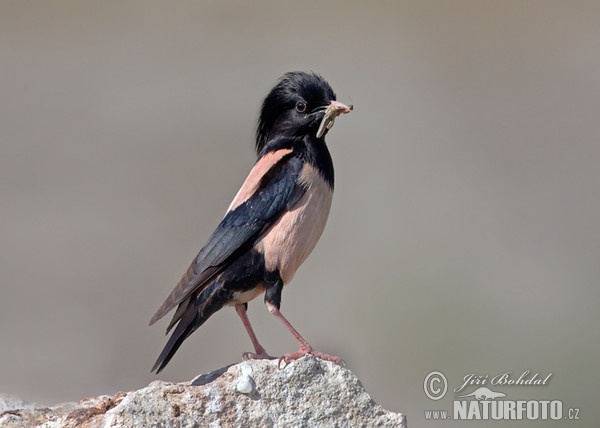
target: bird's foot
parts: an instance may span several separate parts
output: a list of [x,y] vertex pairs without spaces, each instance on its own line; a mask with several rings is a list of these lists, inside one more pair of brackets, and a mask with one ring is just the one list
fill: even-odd
[[293,353],[286,354],[280,357],[278,361],[278,367],[281,368],[281,363],[284,362],[286,366],[290,362],[298,359],[304,356],[309,354],[321,359],[332,362],[341,366],[345,366],[345,361],[340,357],[316,351],[309,345],[307,346],[301,346],[299,350]]
[[276,358],[270,355],[263,349],[262,351],[256,352],[247,352],[243,353],[242,358],[243,356],[243,360],[255,360],[266,359],[271,360]]

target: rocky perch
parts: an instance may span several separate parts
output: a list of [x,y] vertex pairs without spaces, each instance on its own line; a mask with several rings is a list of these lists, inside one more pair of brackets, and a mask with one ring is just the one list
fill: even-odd
[[387,411],[375,403],[352,372],[333,363],[307,356],[279,369],[276,361],[260,360],[241,362],[198,377],[190,382],[172,383],[157,381],[137,391],[121,392],[113,396],[100,396],[50,407],[29,406],[13,397],[0,395],[0,426],[5,427],[165,427],[247,427],[406,427],[405,415]]

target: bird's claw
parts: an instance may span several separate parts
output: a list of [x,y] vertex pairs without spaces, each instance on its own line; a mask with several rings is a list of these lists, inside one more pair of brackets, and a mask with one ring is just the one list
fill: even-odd
[[265,351],[261,351],[263,352],[254,353],[250,352],[245,352],[241,355],[244,361],[249,360],[259,360],[263,359],[272,360],[276,358],[270,355]]
[[312,348],[301,348],[297,351],[293,353],[286,354],[280,357],[278,361],[278,368],[281,368],[281,363],[284,362],[285,364],[283,367],[287,366],[287,364],[302,357],[306,355],[311,355],[315,357],[323,360],[330,361],[340,366],[344,367],[346,363],[343,359],[337,356],[332,355],[316,351]]

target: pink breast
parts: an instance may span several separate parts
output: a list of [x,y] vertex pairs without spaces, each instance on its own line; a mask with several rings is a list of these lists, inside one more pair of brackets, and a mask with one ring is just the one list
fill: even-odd
[[301,181],[310,185],[305,193],[291,211],[285,213],[267,232],[259,244],[264,252],[266,269],[270,271],[278,269],[284,284],[288,283],[293,277],[297,269],[314,249],[324,229],[330,209],[333,195],[332,190],[313,167],[306,165],[301,173]]

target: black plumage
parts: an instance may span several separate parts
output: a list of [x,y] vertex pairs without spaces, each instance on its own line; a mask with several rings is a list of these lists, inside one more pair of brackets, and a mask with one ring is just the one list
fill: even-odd
[[265,98],[261,108],[256,137],[257,161],[224,217],[179,282],[153,317],[151,325],[177,305],[177,309],[167,330],[176,327],[152,369],[158,373],[165,367],[186,338],[198,328],[216,311],[227,305],[234,305],[248,332],[256,352],[243,354],[245,358],[271,358],[257,340],[246,314],[247,303],[264,291],[267,308],[283,322],[300,343],[300,351],[282,357],[285,362],[309,353],[339,362],[340,358],[315,352],[279,312],[282,287],[290,281],[299,266],[313,249],[323,230],[330,206],[334,180],[333,164],[324,137],[338,115],[349,112],[352,108],[336,101],[335,93],[323,78],[313,73],[293,72],[285,74]]

